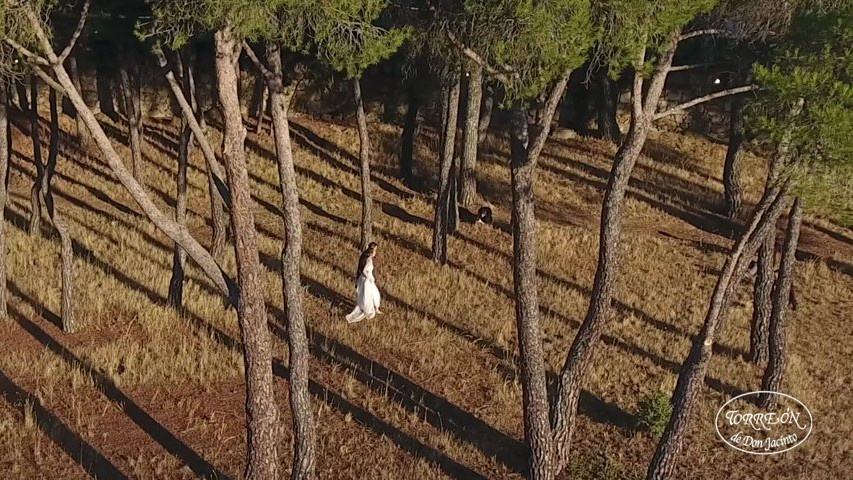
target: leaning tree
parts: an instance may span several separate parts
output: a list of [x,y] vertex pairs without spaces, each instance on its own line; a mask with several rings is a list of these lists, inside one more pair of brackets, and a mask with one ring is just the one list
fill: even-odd
[[[841,8],[823,10],[807,6],[799,11],[791,33],[775,50],[771,65],[756,67],[755,78],[762,91],[753,106],[752,124],[762,137],[776,146],[772,162],[779,170],[753,214],[750,226],[743,234],[728,258],[713,293],[703,325],[682,367],[673,396],[673,412],[646,475],[649,480],[663,480],[674,478],[674,471],[707,370],[717,332],[721,330],[726,311],[739,280],[764,238],[773,230],[789,195],[804,196],[815,190],[833,189],[833,184],[821,185],[809,180],[818,171],[830,169],[849,175],[853,125],[853,10],[849,3]],[[798,197],[792,206],[782,265],[773,292],[773,315],[771,319],[770,359],[762,386],[774,390],[780,385],[786,352],[785,310],[787,305],[801,212],[801,201]],[[763,395],[759,402],[769,402],[769,396]]]

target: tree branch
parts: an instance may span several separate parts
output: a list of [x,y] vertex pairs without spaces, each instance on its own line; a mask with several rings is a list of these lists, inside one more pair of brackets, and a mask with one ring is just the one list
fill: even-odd
[[528,159],[534,161],[538,158],[541,153],[548,138],[551,125],[556,110],[568,83],[572,70],[568,69],[562,76],[553,87],[547,99],[543,108],[543,113],[541,116],[534,135],[528,149]]
[[452,44],[458,48],[466,56],[481,67],[488,74],[497,80],[505,84],[511,83],[510,78],[507,74],[511,74],[512,76],[517,78],[517,74],[509,67],[503,67],[504,72],[502,72],[491,65],[487,62],[475,51],[463,43],[450,31],[446,31],[446,35]]
[[18,53],[24,57],[30,62],[34,63],[38,65],[46,66],[50,66],[50,62],[46,59],[29,50],[28,49],[11,38],[5,37],[4,41],[15,49]]
[[82,8],[79,20],[75,30],[73,33],[68,45],[63,49],[58,58],[59,63],[63,63],[70,54],[77,42],[82,32],[86,22],[91,2],[91,0],[85,0],[84,4]]
[[704,103],[719,98],[758,90],[758,85],[749,85],[747,86],[737,87],[717,92],[703,96],[668,109],[662,112],[655,114],[654,120],[658,120],[683,110],[685,110],[699,104]]
[[715,35],[719,34],[728,33],[724,30],[720,29],[703,29],[689,32],[680,35],[678,42],[682,41],[699,36],[706,35]]
[[645,57],[646,49],[644,45],[638,56],[634,67],[635,71],[634,75],[632,93],[632,111],[635,121],[640,119],[643,113],[643,99],[642,95],[644,78],[643,80],[643,71],[645,63]]
[[248,57],[261,73],[266,81],[269,87],[274,89],[279,90],[283,87],[282,82],[281,75],[273,72],[266,67],[247,42],[243,41],[242,47]]
[[690,64],[684,65],[674,66],[670,67],[669,72],[676,72],[683,71],[710,66],[715,64],[715,62],[707,62],[705,63]]
[[45,82],[49,86],[53,89],[62,94],[66,96],[66,90],[59,83],[54,80],[45,72],[37,65],[29,63],[30,66],[34,74],[35,74]]

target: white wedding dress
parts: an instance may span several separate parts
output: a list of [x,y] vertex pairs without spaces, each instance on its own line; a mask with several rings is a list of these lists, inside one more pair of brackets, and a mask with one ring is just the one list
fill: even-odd
[[364,319],[372,319],[376,314],[379,308],[381,297],[373,275],[373,264],[372,259],[368,259],[357,281],[357,288],[356,305],[352,312],[346,316],[347,322],[352,323],[358,322]]

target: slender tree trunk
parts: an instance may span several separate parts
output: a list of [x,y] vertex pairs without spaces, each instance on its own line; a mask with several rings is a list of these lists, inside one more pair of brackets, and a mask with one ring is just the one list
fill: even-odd
[[23,112],[29,112],[30,110],[27,88],[23,82],[19,80],[15,80],[14,84],[17,94],[20,110]]
[[[802,219],[802,207],[800,198],[795,198],[790,213],[783,254],[772,298],[773,305],[770,319],[769,332],[769,360],[763,377],[761,391],[780,391],[785,366],[787,362],[787,327],[786,316],[788,303],[792,289],[793,270],[796,260],[796,253]],[[759,398],[759,404],[764,407],[772,406],[774,399],[774,395],[762,394]]]
[[[186,228],[187,216],[187,169],[192,146],[193,136],[187,119],[184,115],[181,119],[181,125],[178,152],[178,165],[176,183],[176,197],[175,220],[182,228]],[[186,251],[175,243],[173,253],[172,273],[168,297],[169,304],[176,308],[181,308],[183,304],[183,291],[186,263]],[[182,72],[183,88],[186,96],[192,97],[190,78],[190,67],[188,63],[179,62],[179,68]],[[180,53],[177,57],[180,61]]]
[[60,131],[59,122],[59,109],[61,102],[55,90],[50,88],[49,98],[50,118],[50,135],[48,157],[45,174],[43,180],[42,192],[46,208],[51,221],[60,236],[61,290],[61,309],[60,313],[62,326],[62,330],[67,333],[72,333],[77,329],[73,309],[74,288],[73,255],[73,248],[69,227],[58,211],[53,199],[52,188],[52,180],[57,163]]
[[0,82],[0,179],[5,181],[0,181],[0,321],[7,320],[6,253],[6,233],[5,210],[7,202],[7,183],[5,180],[9,168],[9,160],[11,148],[11,136],[7,133],[9,125],[8,116],[8,105],[9,101],[8,90],[8,85],[4,82]]
[[38,236],[41,231],[41,189],[44,184],[44,164],[42,163],[41,146],[41,129],[39,125],[38,100],[38,80],[34,74],[30,78],[30,136],[33,142],[33,162],[36,167],[36,176],[33,181],[33,185],[30,191],[30,228],[29,232],[30,236]]
[[256,134],[262,133],[263,129],[264,120],[267,109],[267,105],[269,93],[267,87],[264,87],[261,93],[258,112],[256,126]]
[[143,165],[141,131],[141,116],[137,109],[136,92],[135,94],[136,87],[133,82],[126,66],[122,63],[119,69],[121,87],[124,109],[128,122],[128,133],[130,141],[130,146],[132,154],[132,170],[134,178],[140,183],[144,185],[144,181],[142,169]]
[[[679,32],[674,32],[662,54],[643,97],[643,79],[640,73],[635,73],[633,92],[632,122],[627,137],[616,153],[604,197],[600,219],[599,252],[596,272],[589,306],[584,320],[570,348],[560,375],[552,415],[552,423],[556,455],[555,470],[558,475],[568,462],[571,441],[576,422],[577,406],[585,377],[591,366],[594,353],[604,329],[614,290],[620,254],[620,238],[624,201],[633,169],[646,141],[661,93],[678,44]],[[642,72],[642,57],[636,71]]]
[[432,260],[443,265],[447,262],[447,248],[448,218],[450,187],[450,177],[454,154],[460,87],[459,75],[455,73],[452,83],[446,87],[443,105],[444,110],[443,119],[442,150],[440,164],[439,183],[435,208],[432,253]]
[[35,75],[32,75],[30,79],[30,94],[29,105],[30,123],[33,154],[33,160],[36,170],[36,174],[30,194],[31,206],[29,229],[29,236],[37,236],[40,234],[41,218],[41,189],[43,185],[44,178],[44,166],[42,162],[40,131],[38,107],[38,81]]
[[369,158],[370,150],[369,137],[359,78],[352,79],[356,106],[358,130],[360,143],[359,154],[361,169],[362,211],[361,226],[361,251],[365,251],[368,245],[372,240],[372,198],[371,191]]
[[724,167],[723,178],[727,217],[734,221],[741,212],[742,193],[739,179],[739,166],[743,151],[744,135],[744,128],[743,99],[735,96],[731,101],[729,140]]
[[694,340],[691,350],[680,371],[678,381],[673,394],[673,411],[648,470],[647,480],[668,480],[673,478],[675,468],[696,402],[702,386],[711,356],[716,332],[721,329],[733,292],[762,239],[775,224],[783,208],[785,192],[778,187],[773,187],[764,197],[755,211],[748,230],[742,235],[726,262],[716,284],[700,334]]
[[[182,87],[171,70],[165,69],[165,75],[168,84],[183,113],[183,118],[187,120],[195,140],[201,149],[206,162],[211,210],[212,229],[211,254],[214,258],[222,258],[227,240],[227,220],[224,209],[230,204],[230,193],[224,179],[225,175],[217,160],[213,149],[206,134],[205,118],[196,98],[195,80],[194,76],[195,56],[193,51],[189,50],[188,66],[189,94],[185,95]],[[168,64],[165,55],[161,50],[155,49],[154,53],[161,68],[165,68]]]
[[[78,140],[79,144],[83,151],[86,151],[91,142],[91,135],[80,115],[75,113],[76,125]],[[68,71],[75,89],[82,94],[82,85],[79,73],[76,56],[72,54],[68,58]]]
[[549,404],[547,391],[546,370],[539,313],[537,280],[536,223],[534,208],[533,184],[535,176],[536,160],[528,154],[529,140],[526,113],[518,107],[512,111],[511,136],[512,147],[511,158],[513,257],[513,272],[516,318],[520,352],[525,436],[530,452],[529,478],[541,480],[554,478],[551,430],[548,418]]
[[[281,257],[284,310],[286,315],[290,365],[290,404],[293,417],[294,441],[294,458],[291,476],[292,480],[310,480],[316,476],[316,430],[309,390],[309,346],[302,305],[302,290],[300,280],[300,266],[302,239],[302,230],[297,181],[294,165],[287,115],[294,88],[280,91],[270,88],[271,112],[278,162],[285,232],[283,249]],[[270,68],[281,79],[282,65],[279,47],[271,45],[267,53]]]
[[601,214],[598,264],[589,309],[570,349],[561,372],[554,411],[552,415],[555,439],[555,451],[558,458],[557,471],[561,471],[567,462],[570,445],[576,422],[576,411],[585,376],[592,364],[594,352],[605,326],[606,312],[612,297],[618,261],[623,202],[634,165],[641,152],[650,127],[647,119],[641,118],[633,121],[626,139],[615,156],[606,191]]
[[617,120],[617,111],[619,92],[616,82],[610,78],[608,68],[600,68],[597,73],[599,86],[598,93],[597,124],[598,122],[599,133],[601,138],[617,144],[621,143],[622,135]]
[[771,296],[773,284],[774,264],[776,237],[776,231],[774,227],[767,235],[759,249],[756,273],[753,292],[753,307],[750,337],[750,360],[757,364],[767,360],[767,332],[771,309]]
[[479,121],[478,130],[479,134],[478,141],[480,144],[484,140],[488,132],[492,118],[494,103],[494,97],[486,92],[483,92],[482,104]]
[[[759,363],[767,360],[767,335],[769,319],[772,307],[771,302],[773,283],[777,230],[773,228],[763,240],[758,252],[758,259],[753,294],[753,311],[750,336],[750,360],[754,363]],[[777,156],[770,162],[765,187],[765,192],[777,182],[784,161],[781,155],[786,155],[787,147],[780,147],[782,154]]]
[[399,162],[399,172],[400,178],[404,181],[411,181],[413,173],[413,166],[414,142],[419,125],[420,95],[416,83],[416,79],[412,78],[410,82],[407,95],[408,99],[408,105],[401,137],[401,148]]
[[180,244],[213,282],[231,305],[238,304],[238,289],[235,283],[224,273],[215,260],[192,236],[186,228],[182,228],[157,208],[146,191],[135,179],[125,165],[92,112],[87,106],[73,84],[64,67],[58,63],[58,57],[53,48],[34,11],[25,9],[28,26],[32,28],[37,41],[51,63],[51,68],[56,76],[56,80],[65,91],[77,112],[83,119],[101,153],[115,176],[141,208],[147,217],[166,235],[172,240]]
[[458,157],[455,157],[451,166],[450,183],[450,192],[448,198],[448,233],[454,233],[458,230],[459,220],[459,193],[458,189],[459,181],[459,161]]
[[224,115],[223,154],[231,196],[231,222],[233,229],[240,295],[238,317],[244,348],[247,394],[246,399],[248,438],[247,459],[245,479],[278,479],[278,414],[274,399],[272,369],[272,347],[268,331],[257,239],[245,152],[246,129],[243,121],[238,86],[239,69],[237,63],[241,49],[241,41],[227,24],[215,33],[215,54],[219,96]]
[[477,201],[477,180],[476,176],[477,164],[477,149],[479,142],[479,124],[482,99],[482,68],[470,61],[465,118],[464,143],[461,166],[461,182],[460,189],[462,206],[472,207]]

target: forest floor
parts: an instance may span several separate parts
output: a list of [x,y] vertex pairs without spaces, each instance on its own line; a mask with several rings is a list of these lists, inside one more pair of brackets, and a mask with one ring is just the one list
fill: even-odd
[[[492,135],[483,143],[479,175],[482,200],[495,209],[495,227],[465,223],[449,241],[449,265],[439,268],[430,259],[436,136],[430,129],[421,133],[416,158],[426,187],[416,192],[395,179],[398,127],[372,122],[374,233],[380,245],[375,268],[385,315],[349,326],[343,317],[352,307],[353,275],[358,255],[360,203],[356,132],[351,124],[333,124],[294,114],[292,125],[305,231],[303,265],[306,316],[312,341],[311,386],[319,430],[318,475],[330,479],[520,478],[525,458],[512,287],[508,144]],[[197,268],[190,267],[182,315],[166,307],[173,244],[146,219],[99,158],[81,155],[72,139],[73,123],[67,117],[55,185],[59,209],[70,223],[74,240],[78,333],[66,336],[57,327],[60,301],[58,239],[44,217],[41,236],[27,236],[33,168],[28,122],[15,118],[10,200],[7,208],[9,320],[0,329],[0,478],[192,478],[203,475],[237,478],[242,474],[245,449],[244,386],[237,319]],[[571,468],[578,478],[630,478],[644,474],[657,442],[635,427],[639,399],[658,390],[669,392],[704,316],[711,291],[732,240],[721,217],[723,146],[698,137],[654,133],[635,172],[627,202],[622,262],[612,315],[585,387]],[[748,349],[752,286],[745,280],[721,333],[675,477],[687,479],[843,479],[853,464],[853,379],[849,367],[853,353],[853,232],[809,216],[803,232],[795,281],[798,309],[791,313],[790,361],[782,390],[805,402],[814,416],[815,432],[801,447],[781,455],[757,458],[728,448],[716,436],[713,419],[719,406],[738,393],[759,389],[761,369],[741,358]],[[550,141],[540,162],[537,186],[539,281],[547,363],[557,373],[586,309],[597,258],[598,214],[614,146],[592,139]],[[249,133],[247,143],[275,361],[276,389],[282,427],[281,463],[290,464],[291,437],[279,259],[283,231],[272,138]],[[174,204],[177,134],[174,125],[153,122],[146,127],[145,182],[160,207],[170,212]],[[203,244],[209,242],[207,185],[202,158],[196,148],[190,168],[190,225]],[[765,173],[760,159],[747,154],[742,167],[748,208],[757,201]],[[130,157],[122,124],[102,119],[124,159]],[[223,264],[233,273],[233,254]]]

